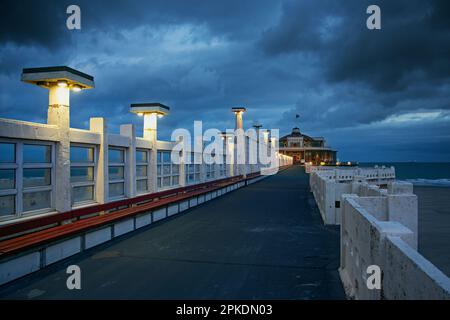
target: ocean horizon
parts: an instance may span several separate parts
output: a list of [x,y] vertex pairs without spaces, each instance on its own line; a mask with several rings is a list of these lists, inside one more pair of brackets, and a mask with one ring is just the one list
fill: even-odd
[[389,167],[394,165],[396,172],[396,179],[413,183],[416,186],[450,187],[450,162],[362,162],[358,164],[362,167],[372,167],[376,165]]

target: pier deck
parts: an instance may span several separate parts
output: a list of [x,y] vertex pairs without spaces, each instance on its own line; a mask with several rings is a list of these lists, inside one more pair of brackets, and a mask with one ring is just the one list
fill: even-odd
[[[6,285],[0,288],[0,298],[5,299],[208,299],[344,299],[345,295],[337,271],[339,263],[339,228],[324,226],[312,195],[309,191],[308,177],[300,167],[293,167],[276,175],[191,209],[181,214],[87,251]],[[67,290],[66,285],[66,268],[74,263],[81,268],[81,290]]]

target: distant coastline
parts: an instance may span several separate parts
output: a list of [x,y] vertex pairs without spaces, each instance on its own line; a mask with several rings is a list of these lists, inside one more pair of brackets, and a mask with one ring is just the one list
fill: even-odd
[[412,183],[413,183],[414,186],[427,187],[443,187],[450,188],[450,179],[406,179],[402,181],[406,181]]

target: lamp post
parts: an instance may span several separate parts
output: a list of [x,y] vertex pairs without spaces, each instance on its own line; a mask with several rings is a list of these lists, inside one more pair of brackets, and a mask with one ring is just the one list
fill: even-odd
[[49,124],[61,126],[70,126],[70,116],[69,112],[70,102],[70,91],[78,92],[84,89],[89,89],[94,88],[94,79],[92,76],[66,66],[59,66],[55,67],[29,68],[23,69],[21,80],[25,82],[40,86],[49,90],[49,102],[47,123]]
[[243,129],[243,113],[246,112],[246,108],[242,107],[236,107],[232,108],[232,111],[235,115],[235,129]]
[[253,125],[253,126],[258,133],[260,132],[258,131],[262,128],[262,124],[259,123],[259,121],[256,121]]
[[223,132],[221,133],[224,146],[224,151],[226,155],[226,163],[225,163],[227,175],[229,177],[231,177],[235,175],[234,164],[234,135],[231,133]]
[[258,121],[256,121],[253,126],[256,132],[256,155],[257,163],[255,166],[257,171],[258,170],[260,169],[259,158],[260,147],[259,142],[260,144],[260,136],[259,138],[260,131],[261,127],[262,129],[262,124]]
[[233,162],[237,165],[237,174],[242,175],[245,179],[246,175],[246,139],[243,130],[243,114],[247,109],[243,107],[235,107],[230,110],[235,114],[235,129],[236,141],[235,145],[237,149],[235,153],[236,161]]
[[160,103],[143,103],[139,104],[131,104],[131,112],[136,114],[144,118],[143,135],[144,139],[156,142],[157,138],[157,120],[162,117],[168,115],[170,108]]
[[72,205],[71,200],[70,167],[70,91],[80,91],[84,89],[89,89],[94,87],[94,77],[66,66],[57,66],[55,67],[27,68],[22,70],[21,80],[28,83],[40,86],[49,90],[49,98],[47,123],[58,127],[59,133],[58,142],[55,149],[56,158],[55,165],[55,190],[54,205],[56,210],[62,212],[70,210]]
[[[149,141],[151,145],[151,151],[150,164],[152,171],[150,172],[157,172],[157,125],[158,119],[163,117],[169,114],[170,108],[160,103],[140,103],[138,104],[131,104],[130,111],[144,118],[143,133],[143,138]],[[150,192],[156,192],[157,188],[157,180],[155,175],[151,175],[150,184]]]

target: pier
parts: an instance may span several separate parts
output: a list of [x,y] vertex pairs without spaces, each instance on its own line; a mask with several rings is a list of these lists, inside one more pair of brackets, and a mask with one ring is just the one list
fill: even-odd
[[[211,148],[205,136],[193,137],[199,148],[177,150],[180,139],[158,140],[158,122],[174,110],[160,102],[132,103],[130,111],[143,120],[142,134],[137,133],[135,124],[120,124],[119,133],[113,133],[106,118],[90,118],[88,129],[70,127],[70,92],[94,88],[94,77],[68,67],[23,69],[22,80],[49,90],[48,118],[45,124],[0,118],[0,299],[322,299],[450,299],[450,279],[418,252],[418,201],[411,183],[397,181],[394,167],[364,168],[326,164],[334,161],[337,152],[326,145],[324,138],[312,138],[295,129],[291,135],[285,137],[285,153],[277,148],[278,137],[257,123],[253,135],[243,134],[245,107],[232,107],[236,130],[217,131],[218,150]],[[79,268],[81,289],[72,290],[67,286],[68,266]],[[254,160],[252,151],[268,151],[270,163]],[[214,158],[225,160],[211,163],[205,160]],[[174,154],[183,160],[174,161]]]
[[[292,167],[273,176],[240,189],[134,233],[126,235],[25,277],[0,289],[0,298],[37,299],[91,299],[95,298],[128,299],[346,299],[338,274],[339,260],[339,228],[335,226],[324,226],[309,188],[308,178],[302,167]],[[66,267],[73,264],[79,265],[82,272],[82,290],[66,290]]]

